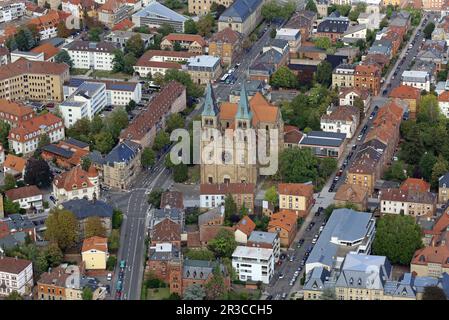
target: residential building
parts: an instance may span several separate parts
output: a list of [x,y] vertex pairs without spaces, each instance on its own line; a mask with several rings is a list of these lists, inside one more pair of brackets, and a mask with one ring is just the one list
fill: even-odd
[[410,215],[415,217],[424,215],[429,216],[433,216],[436,210],[437,197],[432,193],[428,191],[423,192],[419,190],[410,189],[406,190],[400,189],[389,189],[385,190],[382,190],[380,196],[380,213],[399,214]]
[[140,33],[129,31],[115,30],[117,31],[113,31],[107,35],[106,34],[105,40],[114,44],[121,49],[124,50],[126,44],[129,39],[137,35],[142,39],[145,48],[149,47],[150,45],[154,43],[154,35],[152,34],[148,34]]
[[99,5],[100,4],[92,0],[61,0],[61,10],[65,12],[70,13],[73,18],[77,18],[81,20],[84,19],[84,10],[86,10],[89,17],[97,16],[97,10]]
[[70,200],[83,198],[89,200],[99,199],[100,195],[99,176],[97,171],[92,165],[87,172],[82,169],[81,166],[76,166],[67,171],[66,171],[56,176],[53,181],[53,193],[58,202],[64,202]]
[[56,62],[55,59],[56,55],[62,50],[58,48],[57,48],[53,45],[50,43],[44,43],[30,50],[30,52],[36,54],[43,55],[43,59],[42,61],[52,62]]
[[334,197],[336,207],[337,206],[345,206],[350,204],[355,206],[357,210],[363,211],[367,210],[368,202],[368,189],[363,186],[355,184],[342,184],[338,189]]
[[269,232],[277,233],[279,235],[280,241],[281,246],[288,248],[292,244],[297,232],[297,214],[293,211],[285,209],[271,215],[267,230]]
[[32,261],[17,258],[7,257],[0,255],[0,296],[7,296],[15,291],[21,295],[27,295],[31,293],[33,285],[34,285]]
[[373,147],[368,147],[359,151],[356,155],[351,165],[349,166],[346,178],[346,183],[353,185],[359,185],[364,187],[368,189],[369,196],[374,192],[375,183],[381,176],[382,170],[383,150],[378,150]]
[[19,236],[23,239],[22,243],[24,243],[27,235],[34,243],[37,240],[36,235],[36,227],[34,223],[25,215],[15,214],[9,214],[7,218],[0,219],[0,238],[2,238],[6,235]]
[[176,43],[183,50],[200,55],[204,54],[206,47],[206,42],[202,36],[198,35],[187,34],[171,33],[163,38],[160,45],[162,50],[175,50]]
[[26,60],[33,61],[44,61],[44,53],[40,53],[28,51],[24,52],[25,51],[20,51],[17,49],[13,51],[12,51],[10,55],[11,59],[11,62],[15,62],[21,58],[28,59]]
[[187,63],[188,59],[197,55],[191,52],[179,51],[153,50],[147,50],[138,60],[134,68],[135,72],[141,77],[145,77],[150,74],[153,76],[158,73],[164,75],[167,70],[174,69],[182,70],[182,64]]
[[181,245],[181,226],[177,223],[168,218],[165,218],[151,229],[150,233],[151,247],[161,243],[170,243],[175,246],[180,247]]
[[28,25],[34,25],[39,32],[40,40],[50,39],[56,37],[57,37],[57,29],[60,22],[65,22],[69,14],[62,11],[53,10],[49,10],[45,15],[40,16],[30,19]]
[[353,26],[349,26],[345,32],[343,33],[342,38],[343,43],[348,44],[354,44],[359,40],[365,40],[366,38],[367,31],[368,29],[366,24],[358,24]]
[[301,141],[303,134],[299,129],[298,127],[288,125],[284,125],[284,148],[288,148],[299,147],[299,142]]
[[19,19],[23,17],[25,13],[25,2],[23,1],[5,1],[1,3],[0,10],[0,23],[4,23]]
[[169,219],[177,224],[181,227],[181,230],[184,230],[185,213],[184,210],[176,208],[162,208],[158,209],[154,209],[148,225],[149,229],[152,230],[155,226],[161,222],[166,219]]
[[84,262],[86,270],[106,270],[107,260],[109,256],[108,249],[108,239],[103,237],[94,236],[89,238],[84,239],[81,251],[82,261]]
[[226,28],[230,28],[235,31],[236,31],[245,36],[249,35],[262,20],[261,10],[264,3],[264,0],[236,0],[222,13],[218,20],[218,31],[221,31]]
[[[207,88],[204,108],[202,114],[202,136],[201,147],[202,153],[210,141],[211,135],[206,133],[212,128],[224,131],[228,129],[277,129],[279,134],[278,139],[278,146],[283,144],[283,121],[278,107],[272,105],[258,92],[248,101],[245,83],[243,81],[242,86],[240,99],[238,104],[223,102],[219,109],[210,84],[208,84]],[[248,140],[244,143],[239,143],[238,146],[234,145],[233,154],[238,154],[243,155],[241,159],[236,161],[221,163],[214,162],[210,163],[214,153],[209,154],[210,159],[200,165],[201,176],[201,183],[256,183],[258,174],[267,174],[265,170],[259,170],[256,164],[249,161],[245,164],[245,159],[249,159],[248,154],[249,147],[256,147],[258,142],[257,139],[250,144]],[[225,153],[225,158],[231,155]]]
[[203,288],[205,287],[207,283],[211,280],[216,269],[220,272],[223,277],[223,283],[226,291],[230,289],[231,284],[229,272],[223,264],[216,261],[212,261],[196,260],[184,259],[182,267],[182,293],[184,293],[187,288],[192,285],[198,285]]
[[62,141],[60,141],[56,144],[51,144],[41,147],[41,156],[44,160],[49,161],[53,161],[57,166],[65,169],[69,169],[73,167],[81,164],[81,159],[89,154],[89,144],[77,140],[72,138]]
[[98,12],[98,20],[106,26],[112,28],[117,24],[127,18],[133,11],[134,7],[126,1],[122,0],[106,0],[106,2],[99,7]]
[[417,88],[421,90],[425,90],[430,93],[430,77],[428,73],[424,71],[411,71],[405,70],[402,74],[401,80],[401,84]]
[[329,16],[325,18],[318,24],[316,36],[319,37],[326,37],[330,39],[334,44],[339,39],[343,37],[349,26],[350,22],[348,18],[340,15],[337,11],[333,11]]
[[354,86],[354,81],[355,67],[352,65],[347,64],[343,64],[336,67],[332,73],[332,88],[339,87],[337,88],[344,87],[353,88]]
[[183,200],[183,196],[182,192],[176,191],[166,191],[162,193],[161,197],[160,208],[167,208],[171,209],[174,208],[183,210],[184,208]]
[[345,208],[341,209],[334,209],[310,254],[305,265],[305,271],[307,275],[313,268],[322,267],[330,271],[335,268],[339,267],[349,252],[353,252],[366,255],[370,253],[375,233],[375,220],[373,214],[368,212],[360,212]]
[[230,0],[222,0],[214,1],[206,0],[208,1],[193,0],[189,0],[188,3],[188,13],[200,16],[208,14],[210,12],[210,8],[213,3],[216,3],[217,5],[221,5],[225,7],[229,7],[229,5],[234,1]]
[[93,83],[105,84],[106,100],[106,106],[127,106],[132,99],[135,103],[140,103],[142,98],[142,84],[139,82],[124,81],[114,80],[102,80],[92,79],[76,78],[72,77],[68,82],[64,84],[64,95],[66,99],[70,96],[74,94],[80,87],[80,86],[86,82]]
[[329,108],[327,112],[322,116],[320,121],[321,129],[326,132],[342,133],[346,134],[346,139],[351,139],[356,132],[360,121],[360,111],[357,107],[353,106],[338,106],[340,107]]
[[25,173],[25,169],[27,161],[26,159],[10,154],[8,154],[5,159],[4,163],[3,164],[3,171],[5,175],[10,174],[17,178],[23,179]]
[[132,15],[132,21],[136,27],[144,26],[146,25],[152,28],[158,28],[165,23],[172,26],[176,32],[180,33],[184,33],[184,25],[187,20],[186,17],[170,9],[156,1],[150,1],[143,9],[137,12]]
[[438,193],[438,203],[441,204],[447,203],[447,202],[449,199],[449,173],[447,173],[445,174],[439,178]]
[[236,58],[241,52],[242,48],[242,43],[243,39],[241,34],[228,27],[218,32],[214,33],[208,41],[208,54],[212,56],[219,57],[224,65],[232,65]]
[[205,225],[210,226],[220,226],[224,224],[224,205],[217,207],[209,210],[198,216],[198,225],[201,226]]
[[117,48],[114,43],[102,41],[98,42],[93,42],[77,40],[66,45],[63,49],[67,51],[72,59],[74,68],[85,69],[90,69],[112,71],[113,67],[114,52]]
[[265,284],[268,284],[272,279],[274,272],[274,254],[273,249],[260,248],[240,246],[237,246],[232,255],[232,266],[235,270],[238,276],[240,281],[249,282],[256,282],[260,281]]
[[29,61],[25,59],[19,59],[18,61],[6,65],[0,66],[0,99],[15,100],[50,101],[62,102],[63,98],[62,85],[69,77],[69,66],[66,64],[60,64],[42,61]]
[[134,142],[127,140],[122,141],[107,154],[104,160],[103,171],[103,176],[104,184],[112,188],[117,189],[124,190],[128,189],[133,180],[136,178],[139,173],[141,167],[140,162],[140,157],[142,146]]
[[192,57],[187,60],[187,71],[191,78],[194,83],[201,85],[206,85],[207,83],[216,81],[221,74],[222,70],[220,62],[220,58],[212,56],[206,55]]
[[152,146],[155,137],[158,131],[165,129],[165,119],[171,114],[183,111],[186,107],[186,87],[175,81],[171,81],[161,88],[160,92],[153,98],[145,110],[135,117],[125,129],[120,133],[120,141],[129,140],[139,145],[143,148]]
[[290,52],[290,54],[296,55],[301,44],[301,34],[299,29],[292,29],[286,28],[284,27],[277,30],[275,39],[278,39],[288,41],[289,48]]
[[449,273],[449,239],[448,232],[446,231],[438,235],[434,236],[431,241],[430,245],[416,251],[412,259],[410,269],[411,267],[411,272],[415,273],[419,276],[428,276],[438,278],[442,277],[444,273]]
[[312,131],[307,134],[303,134],[303,136],[299,144],[299,148],[310,148],[312,152],[315,156],[322,157],[339,158],[343,154],[345,147],[346,143],[345,141],[346,137],[346,133],[341,133],[318,131]]
[[385,39],[385,37],[384,37],[380,40],[375,40],[371,46],[368,50],[368,54],[374,55],[375,54],[385,55],[386,57],[391,58],[393,53],[393,45],[391,40]]
[[431,185],[422,178],[421,179],[415,178],[411,178],[409,177],[402,183],[399,189],[403,191],[409,191],[426,192],[430,192],[430,189]]
[[373,13],[363,12],[361,13],[360,13],[358,18],[357,21],[359,24],[364,24],[368,27],[367,28],[371,30],[375,30],[380,28],[380,23],[383,19],[385,16],[385,14],[377,13]]
[[241,210],[244,206],[250,214],[254,212],[255,191],[255,184],[251,183],[223,183],[219,184],[207,183],[202,183],[200,186],[200,208],[207,208],[209,209],[219,207],[224,205],[226,196],[231,195],[238,208],[236,209]]
[[380,91],[381,71],[376,65],[366,65],[360,64],[355,67],[354,80],[354,86],[358,88],[365,88],[370,90],[373,95],[378,95]]
[[5,65],[9,63],[10,63],[10,54],[9,50],[5,47],[0,47],[0,66]]
[[270,249],[273,249],[274,261],[276,264],[279,260],[280,256],[280,241],[278,233],[258,231],[254,230],[256,231],[252,231],[247,241],[246,246],[250,247]]
[[5,99],[0,99],[0,120],[1,120],[9,124],[13,128],[18,126],[21,122],[26,121],[32,118],[35,114],[32,108],[17,102],[9,101]]
[[101,220],[102,224],[106,231],[107,235],[110,235],[112,228],[112,223],[113,207],[105,202],[98,200],[88,200],[83,198],[81,199],[75,199],[67,201],[61,204],[63,208],[72,212],[78,220],[79,238],[82,239],[84,238],[86,224],[87,220],[91,217],[97,217]]
[[250,80],[256,80],[263,81],[268,84],[270,78],[277,69],[286,64],[288,57],[288,50],[284,53],[278,52],[280,51],[273,48],[264,52],[255,59],[250,66],[248,72]]
[[55,143],[65,138],[65,131],[62,119],[51,113],[47,113],[36,116],[28,120],[23,122],[18,126],[10,130],[8,139],[10,150],[15,152],[17,154],[21,153],[27,155],[31,154],[38,148],[39,140],[42,135],[47,135],[49,138],[51,143]]
[[256,224],[246,215],[234,226],[235,230],[234,233],[236,242],[242,244],[246,244],[251,233],[255,230],[256,226]]
[[[179,248],[174,245],[170,243],[159,243],[154,246],[149,246],[148,251],[148,259],[146,265],[146,271],[151,272],[154,276],[163,281],[170,284],[170,289],[173,285],[170,281],[170,275],[172,271],[171,269],[172,265],[182,265],[182,255]],[[179,279],[179,285],[181,288],[181,279]]]
[[284,27],[290,29],[299,29],[301,36],[301,41],[303,42],[309,39],[312,34],[313,28],[316,22],[317,18],[317,13],[310,11],[306,10],[302,10],[294,13],[290,20],[286,23]]
[[339,102],[340,106],[354,106],[354,102],[358,97],[363,102],[365,115],[369,107],[371,101],[371,97],[369,92],[368,89],[362,88],[351,87],[347,87],[345,88],[341,88],[339,91]]
[[445,116],[447,118],[449,118],[449,91],[443,91],[442,93],[438,95],[438,104],[441,114]]
[[[400,86],[393,88],[390,93],[388,97],[400,99],[407,101],[409,108],[410,118],[415,119],[416,115],[419,110],[419,104],[421,97],[421,90],[411,86],[404,85],[400,85]],[[442,109],[442,113],[449,115],[449,112],[444,113]]]
[[298,217],[305,217],[309,214],[314,202],[313,194],[314,192],[312,184],[294,183],[278,183],[279,205],[279,209],[283,211],[283,209],[295,212]]
[[29,185],[31,186],[27,186],[11,189],[6,191],[5,196],[11,201],[15,203],[19,203],[21,209],[25,209],[36,212],[39,210],[43,209],[43,195],[42,191],[40,191],[38,187],[34,185]]

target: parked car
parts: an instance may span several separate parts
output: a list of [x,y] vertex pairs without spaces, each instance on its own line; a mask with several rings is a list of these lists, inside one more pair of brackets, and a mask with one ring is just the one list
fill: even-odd
[[107,277],[107,281],[111,281],[112,279],[112,273],[108,273]]
[[279,274],[279,279],[283,279],[284,278],[284,274],[282,273]]

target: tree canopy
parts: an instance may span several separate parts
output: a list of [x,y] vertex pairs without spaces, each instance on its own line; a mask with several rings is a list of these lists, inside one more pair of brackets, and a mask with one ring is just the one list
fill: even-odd
[[291,1],[285,4],[280,4],[274,1],[271,1],[266,3],[262,6],[262,10],[261,13],[264,19],[268,21],[272,21],[275,19],[283,19],[288,20],[292,15],[295,11],[296,7],[295,3]]
[[53,208],[50,213],[50,214],[45,222],[47,228],[45,232],[45,238],[51,242],[56,243],[61,250],[64,250],[74,245],[78,238],[78,222],[74,214],[70,211],[63,209]]
[[226,257],[231,258],[232,254],[237,246],[237,242],[235,240],[234,234],[230,231],[225,229],[221,229],[218,233],[216,237],[209,242],[208,247],[214,253],[217,258],[222,258]]
[[48,164],[45,160],[41,160],[30,158],[26,165],[24,179],[25,183],[31,185],[35,185],[39,187],[39,188],[44,187],[49,187],[52,182],[53,175],[50,170],[50,168]]
[[273,73],[270,80],[270,85],[277,88],[288,88],[292,89],[297,87],[298,85],[298,80],[296,76],[288,67],[284,66],[282,66]]

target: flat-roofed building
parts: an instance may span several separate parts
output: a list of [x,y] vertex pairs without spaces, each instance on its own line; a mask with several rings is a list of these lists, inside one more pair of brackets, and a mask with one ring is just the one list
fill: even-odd
[[344,133],[327,132],[319,131],[312,131],[307,134],[304,134],[299,144],[299,148],[310,148],[312,152],[315,156],[322,157],[339,158],[343,153],[345,145],[346,134]]
[[272,278],[274,273],[274,254],[273,249],[260,248],[243,246],[237,246],[232,255],[232,267],[235,269],[240,281],[248,282],[249,281],[256,282],[260,281],[265,284],[268,284]]

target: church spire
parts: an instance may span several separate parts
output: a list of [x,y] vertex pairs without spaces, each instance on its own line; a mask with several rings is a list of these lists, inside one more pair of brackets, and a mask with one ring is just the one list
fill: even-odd
[[202,116],[212,116],[214,117],[218,115],[219,111],[216,102],[212,86],[211,87],[210,81],[207,85],[206,92],[204,107],[202,114]]
[[240,98],[238,106],[238,108],[236,116],[237,119],[250,120],[252,119],[252,114],[250,110],[247,93],[245,84],[245,80],[243,80],[242,83],[240,94]]

